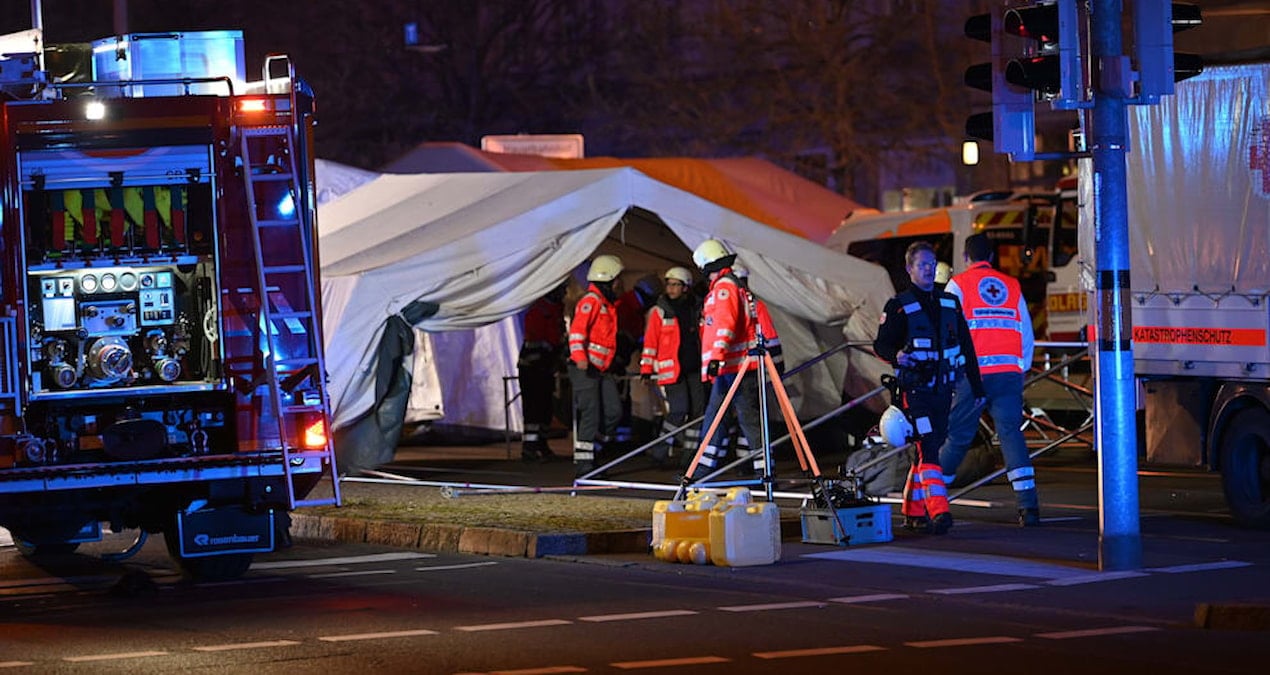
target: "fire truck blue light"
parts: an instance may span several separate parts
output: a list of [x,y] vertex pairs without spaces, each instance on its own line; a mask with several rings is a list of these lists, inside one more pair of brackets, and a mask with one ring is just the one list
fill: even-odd
[[295,205],[291,195],[287,193],[280,201],[277,207],[278,212],[282,217],[287,218],[293,217],[295,213]]

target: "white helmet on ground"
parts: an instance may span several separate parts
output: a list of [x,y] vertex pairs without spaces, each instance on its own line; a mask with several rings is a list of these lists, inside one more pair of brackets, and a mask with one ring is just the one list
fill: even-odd
[[879,433],[886,442],[893,447],[899,447],[905,445],[912,439],[914,432],[912,425],[904,413],[898,407],[891,405],[884,412],[879,421]]
[[606,255],[599,255],[593,260],[589,268],[586,279],[591,282],[610,282],[617,278],[622,272],[624,268],[623,264],[620,258],[614,255]]
[[704,268],[708,265],[733,254],[729,251],[723,243],[715,239],[707,239],[700,244],[693,252],[693,261],[700,268]]
[[666,280],[675,280],[681,282],[687,286],[691,286],[693,282],[692,274],[687,268],[676,266],[668,269],[662,277]]

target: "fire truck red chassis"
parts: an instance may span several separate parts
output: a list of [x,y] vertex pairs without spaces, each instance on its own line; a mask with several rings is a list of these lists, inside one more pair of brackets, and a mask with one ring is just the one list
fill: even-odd
[[164,533],[169,550],[186,571],[197,577],[232,577],[246,570],[252,555],[286,543],[287,513],[296,506],[338,502],[338,484],[329,498],[305,500],[333,463],[320,326],[311,140],[314,100],[284,59],[271,59],[265,70],[286,68],[257,93],[246,93],[229,77],[76,84],[25,100],[8,100],[0,110],[0,129],[7,149],[0,160],[0,263],[0,521],[28,553],[63,552],[100,535],[100,525]]

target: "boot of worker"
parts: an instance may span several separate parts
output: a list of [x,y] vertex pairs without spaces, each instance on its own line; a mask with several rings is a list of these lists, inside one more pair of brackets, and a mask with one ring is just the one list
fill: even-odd
[[573,451],[573,461],[575,469],[575,477],[579,478],[593,471],[595,465],[596,451],[598,443],[594,442],[580,441],[575,441]]
[[915,464],[910,471],[904,490],[901,510],[904,517],[904,528],[911,531],[926,532],[929,526],[925,503],[925,492],[920,481],[920,475]]
[[947,497],[947,490],[940,465],[935,463],[920,464],[917,468],[924,495],[926,511],[930,518],[930,533],[938,535],[946,534],[953,527],[953,519],[949,509],[949,503]]
[[521,455],[522,461],[529,462],[535,462],[539,461],[546,444],[544,431],[539,424],[526,423],[522,435],[522,450]]
[[712,444],[708,444],[702,453],[695,470],[688,478],[690,482],[696,482],[715,471],[723,458],[725,450],[718,446]]
[[1035,486],[1033,466],[1026,466],[1007,471],[1007,477],[1015,493],[1019,527],[1035,527],[1040,525],[1039,500]]

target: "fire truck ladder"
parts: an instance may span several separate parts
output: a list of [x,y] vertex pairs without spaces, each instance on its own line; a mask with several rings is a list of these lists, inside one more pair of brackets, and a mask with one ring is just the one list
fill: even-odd
[[[304,438],[305,430],[298,427],[304,413],[318,413],[326,425],[329,401],[325,383],[326,371],[315,307],[313,233],[307,232],[300,214],[305,210],[297,176],[293,127],[282,124],[241,128],[242,157],[260,292],[258,321],[266,346],[264,357],[265,384],[278,429],[290,508],[340,504],[339,483],[330,429],[324,429],[325,447],[311,450],[291,445],[294,437]],[[297,500],[293,469],[315,458],[331,468],[332,497]],[[294,202],[293,216],[262,219],[257,206],[264,189],[277,194],[280,182]],[[269,264],[264,251],[300,252],[300,261],[289,264]],[[293,389],[307,378],[314,386],[294,401]],[[303,297],[288,296],[283,290],[304,288]],[[295,432],[288,436],[287,418],[297,419]],[[302,308],[289,305],[300,300],[306,303]],[[303,343],[303,349],[296,349],[296,342]]]

